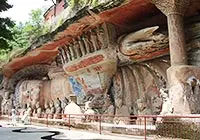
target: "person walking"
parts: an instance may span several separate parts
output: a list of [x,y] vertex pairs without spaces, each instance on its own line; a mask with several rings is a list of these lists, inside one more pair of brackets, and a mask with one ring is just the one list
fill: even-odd
[[14,106],[13,107],[11,110],[12,120],[13,127],[14,126],[16,126],[16,116],[17,112]]

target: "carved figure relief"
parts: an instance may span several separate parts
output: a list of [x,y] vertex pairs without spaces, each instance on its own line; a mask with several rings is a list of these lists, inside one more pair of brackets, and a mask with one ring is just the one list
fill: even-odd
[[87,101],[86,103],[85,101],[84,115],[85,113],[85,121],[88,122],[95,121],[96,120],[96,116],[92,116],[98,113],[96,111],[92,109],[91,105],[91,101]]
[[35,108],[37,102],[39,101],[40,97],[40,89],[42,85],[42,82],[38,80],[26,80],[22,82],[19,88],[20,98],[19,96],[21,106],[23,106],[25,104],[30,103],[30,106],[33,108]]
[[57,100],[55,102],[55,113],[54,117],[55,119],[59,119],[63,116],[61,114],[62,112],[61,101],[58,97]]
[[163,102],[162,106],[162,110],[160,114],[163,115],[168,115],[173,113],[173,107],[170,99],[168,94],[168,90],[163,88],[161,88],[160,91]]
[[33,112],[33,115],[37,117],[37,118],[41,118],[42,116],[42,109],[40,105],[39,101],[37,101],[36,104],[35,108]]

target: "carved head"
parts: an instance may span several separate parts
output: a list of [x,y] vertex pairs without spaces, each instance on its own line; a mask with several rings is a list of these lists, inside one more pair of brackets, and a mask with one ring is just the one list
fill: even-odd
[[144,99],[145,98],[140,98],[142,99],[137,99],[136,103],[137,103],[138,110],[142,111],[143,110],[146,108],[146,103]]

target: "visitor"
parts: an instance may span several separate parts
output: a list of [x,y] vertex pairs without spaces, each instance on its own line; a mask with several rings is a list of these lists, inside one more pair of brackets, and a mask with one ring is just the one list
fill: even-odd
[[12,117],[12,125],[16,126],[16,116],[17,112],[14,106],[11,111]]
[[29,104],[28,107],[23,116],[22,119],[21,119],[24,124],[30,124],[30,119],[32,111],[31,107],[30,106]]

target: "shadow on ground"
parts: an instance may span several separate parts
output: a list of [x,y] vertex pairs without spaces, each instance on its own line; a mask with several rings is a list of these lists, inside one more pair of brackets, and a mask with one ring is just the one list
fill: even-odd
[[[53,131],[43,130],[39,130],[25,127],[24,128],[20,128],[13,130],[12,131],[12,132],[19,133],[23,133],[27,134],[32,133],[36,134],[39,133],[37,134],[41,133],[45,134],[43,133],[51,133],[49,135],[43,136],[40,138],[43,140],[71,140],[69,139],[60,139],[54,138],[52,137],[57,136],[61,134],[63,134],[57,131]],[[89,139],[92,140],[103,140],[101,139]]]

